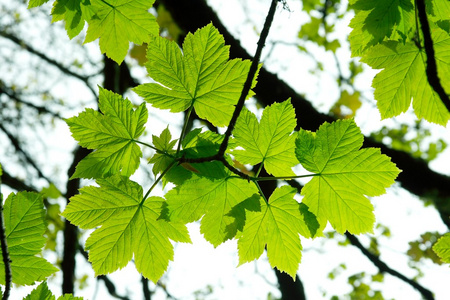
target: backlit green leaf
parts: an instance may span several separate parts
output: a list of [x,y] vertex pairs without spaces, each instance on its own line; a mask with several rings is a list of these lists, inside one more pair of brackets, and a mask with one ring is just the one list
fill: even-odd
[[[43,235],[45,231],[44,215],[43,200],[40,194],[29,192],[20,192],[16,194],[10,194],[6,200],[4,207],[5,231],[11,261],[12,277],[13,283],[24,285],[30,285],[37,281],[45,280],[44,279],[59,270],[43,258],[35,255],[40,253],[44,245],[46,240]],[[0,260],[0,284],[5,284],[4,263]]]
[[187,223],[198,220],[203,216],[200,229],[207,240],[216,246],[236,235],[239,221],[233,215],[229,215],[232,208],[259,192],[254,184],[225,172],[228,176],[215,179],[202,177],[195,175],[178,187],[170,191],[166,194],[167,202],[167,211],[165,214],[170,221],[180,221]]
[[[215,27],[210,24],[191,34],[187,35],[183,44],[183,53],[175,42],[161,37],[152,37],[149,43],[147,55],[148,61],[146,65],[149,76],[158,83],[146,83],[133,89],[134,91],[155,107],[163,109],[168,109],[172,112],[181,112],[193,106],[198,116],[209,121],[216,126],[224,126],[228,124],[234,110],[234,106],[238,100],[250,66],[250,61],[246,60],[234,59],[229,61],[229,46],[225,46],[223,38]],[[256,76],[252,84],[256,85]]]
[[53,3],[52,16],[52,22],[55,22],[63,20],[65,21],[65,28],[70,39],[74,37],[79,34],[84,27],[85,21],[89,21],[92,16],[94,12],[89,0],[57,0]]
[[105,54],[119,64],[122,62],[127,53],[129,46],[129,41],[139,45],[150,40],[150,35],[159,35],[159,27],[154,16],[147,11],[152,7],[154,0],[90,0],[95,14],[89,21],[89,26],[85,40],[85,44],[91,42],[99,38],[100,51]]
[[159,197],[151,197],[143,201],[143,191],[141,186],[125,177],[115,175],[104,179],[96,180],[100,187],[89,186],[80,189],[80,194],[73,197],[63,213],[68,220],[79,227],[89,229],[99,227],[88,238],[85,246],[96,275],[107,274],[125,266],[134,257],[137,270],[144,276],[155,282],[159,279],[167,268],[169,261],[173,259],[173,246],[169,239],[181,242],[191,242],[185,225],[172,220],[169,224],[166,220],[158,220],[165,200]]
[[415,27],[415,16],[413,0],[360,0],[355,2],[352,6],[355,10],[355,15],[350,24],[353,29],[349,37],[353,56],[361,56],[366,50],[372,46],[380,43],[386,38],[406,40],[406,37],[409,36]]
[[139,159],[142,155],[140,148],[135,141],[144,132],[144,126],[147,121],[148,114],[145,104],[141,104],[136,110],[133,110],[133,105],[128,99],[124,99],[119,95],[100,88],[99,107],[102,113],[96,111],[88,108],[77,116],[66,120],[73,137],[78,141],[80,145],[89,149],[96,149],[86,157],[77,165],[76,170],[72,178],[97,178],[111,175],[119,172],[125,176],[129,176],[135,172],[139,165]]
[[267,172],[275,176],[292,176],[296,174],[290,168],[299,163],[294,154],[295,146],[295,139],[296,135],[292,133],[296,125],[296,121],[294,109],[289,100],[280,103],[276,103],[266,108],[263,113],[260,124],[254,114],[245,109],[241,112],[233,132],[237,145],[245,149],[243,150],[234,150],[232,153],[240,163],[255,165],[262,162]]
[[301,213],[299,203],[293,198],[297,191],[290,186],[282,186],[274,191],[267,203],[260,197],[260,211],[248,211],[245,225],[242,234],[239,238],[238,242],[239,258],[239,264],[249,262],[260,257],[266,247],[269,260],[271,265],[295,278],[296,273],[301,259],[301,252],[302,248],[300,240],[299,234],[312,235],[304,228],[307,228],[304,217]]
[[174,157],[175,151],[173,148],[178,140],[171,140],[172,136],[168,128],[164,129],[159,137],[154,135],[153,134],[152,140],[155,147],[161,151],[156,153],[149,161],[149,163],[153,163],[154,165],[152,170],[155,176],[161,172],[162,172],[168,168],[170,164],[174,161]]
[[27,300],[38,300],[36,299],[43,300],[55,300],[55,297],[48,288],[48,286],[46,282],[44,281],[33,290],[29,295],[22,299]]
[[450,263],[450,233],[446,233],[444,236],[439,239],[433,247],[434,252],[441,258],[443,262]]
[[325,122],[316,133],[301,130],[296,141],[296,153],[299,160],[305,169],[316,174],[302,189],[301,194],[305,196],[303,201],[312,213],[316,215],[322,228],[324,228],[328,220],[339,233],[347,231],[356,234],[367,232],[372,232],[375,219],[373,212],[373,206],[365,196],[377,196],[383,194],[386,188],[392,185],[399,171],[387,156],[381,154],[379,150],[374,148],[359,149],[363,142],[363,136],[353,120],[341,120],[330,124]]
[[[375,77],[372,85],[375,89],[375,97],[380,112],[383,119],[399,115],[410,107],[412,97],[414,111],[419,118],[423,118],[431,122],[443,125],[446,125],[450,117],[449,113],[439,97],[428,83],[427,76],[425,70],[426,66],[425,62],[426,56],[424,50],[420,50],[414,43],[405,43],[390,41],[386,41],[370,49],[361,60],[375,69],[385,69],[378,73]],[[436,27],[432,32],[436,57],[438,71],[441,78],[445,78],[444,74],[450,70],[450,56],[448,50],[450,46],[450,37],[446,32]],[[440,80],[447,91],[450,91],[450,85],[447,80]]]

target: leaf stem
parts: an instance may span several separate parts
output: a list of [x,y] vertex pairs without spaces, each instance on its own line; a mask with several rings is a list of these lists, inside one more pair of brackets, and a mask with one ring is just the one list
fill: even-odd
[[155,187],[161,180],[165,175],[177,162],[178,161],[174,160],[159,176],[155,181],[153,184],[146,193],[141,202],[141,205],[147,199],[151,192]]
[[299,178],[303,178],[317,176],[322,175],[318,173],[312,173],[314,174],[309,174],[293,176],[272,177],[250,177],[250,180],[255,181],[263,181],[280,180],[291,180]]
[[163,153],[163,152],[154,146],[152,145],[138,140],[134,140],[134,142],[135,142],[142,145],[146,146],[158,152],[159,153]]
[[148,147],[156,151],[157,153],[165,155],[174,159],[177,157],[165,151],[163,151],[150,144],[136,140],[133,140],[137,143]]
[[433,43],[430,30],[430,26],[427,18],[425,0],[416,0],[416,5],[423,35],[425,52],[427,57],[426,68],[426,73],[428,81],[430,85],[433,89],[439,96],[442,102],[450,113],[450,100],[443,87],[438,76],[435,54]]
[[11,260],[10,260],[6,237],[3,217],[3,195],[1,192],[1,177],[0,180],[0,240],[3,260],[5,273],[5,290],[1,300],[6,300],[9,298],[12,281]]
[[262,170],[264,163],[265,157],[262,162],[261,162],[257,172],[255,176],[255,178],[259,177],[259,175]]
[[252,61],[247,78],[245,82],[239,99],[225,134],[224,139],[220,146],[218,154],[223,157],[228,146],[229,139],[231,135],[237,121],[238,117],[244,106],[246,98],[250,90],[256,73],[258,69],[258,66],[261,55],[262,50],[265,44],[266,39],[268,35],[275,13],[278,0],[272,0],[260,37],[259,41],[257,42],[258,46],[254,57]]
[[268,200],[264,194],[258,182],[257,181],[253,181],[256,186],[258,189],[259,193],[266,203],[267,204],[269,204]]
[[187,130],[188,122],[189,124],[189,119],[193,109],[193,104],[192,104],[189,109],[187,113],[186,112],[185,121],[182,130],[181,134],[180,132],[180,137],[178,143],[176,154],[178,155],[178,154],[181,149],[181,144],[185,134]]

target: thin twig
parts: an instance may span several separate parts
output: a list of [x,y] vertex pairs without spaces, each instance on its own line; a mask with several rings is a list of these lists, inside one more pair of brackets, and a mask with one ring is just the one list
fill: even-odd
[[426,73],[428,81],[430,85],[433,89],[439,96],[442,102],[445,106],[450,113],[450,100],[443,87],[438,76],[435,54],[433,43],[430,30],[430,26],[428,20],[426,12],[425,0],[416,0],[416,5],[423,35],[425,52],[427,57]]
[[3,300],[7,300],[9,297],[11,288],[12,280],[11,262],[8,249],[6,237],[6,230],[4,226],[3,209],[3,196],[1,193],[1,186],[2,182],[0,176],[0,240],[3,260],[5,273],[5,289],[4,293],[2,297]]
[[[129,298],[125,296],[121,296],[117,294],[115,285],[114,284],[106,275],[101,275],[97,277],[97,280],[102,280],[104,283],[110,295],[115,298],[123,300],[130,300]],[[88,261],[88,254],[83,248],[81,245],[78,245],[78,250],[84,258]]]
[[19,140],[0,123],[0,130],[4,132],[17,152],[21,153],[26,161],[37,171],[39,177],[40,177],[44,179],[49,183],[53,183],[52,182],[47,176],[45,176],[37,165],[27,152],[21,147]]
[[268,35],[275,13],[278,0],[272,0],[272,2],[267,16],[258,43],[257,41],[258,46],[254,57],[251,65],[239,99],[234,111],[233,115],[230,121],[226,133],[225,131],[224,139],[219,149],[218,155],[223,156],[228,146],[229,139],[231,135],[241,111],[244,107],[245,101],[250,90],[256,73],[257,72],[262,50],[265,44],[266,39]]
[[3,88],[0,83],[0,95],[3,94],[7,95],[8,97],[21,104],[31,107],[36,110],[40,113],[45,113],[57,118],[62,119],[62,117],[57,113],[53,112],[49,110],[45,107],[36,105],[30,102],[24,100],[20,98],[19,97],[16,93],[11,90]]
[[72,71],[55,60],[52,59],[35,49],[31,46],[27,44],[23,41],[19,39],[15,36],[4,31],[0,31],[0,36],[1,36],[9,40],[26,50],[59,69],[62,73],[69,75],[78,79],[84,82],[94,96],[97,96],[95,91],[90,85],[88,81],[90,76],[84,76],[76,73]]
[[421,285],[415,281],[406,277],[406,276],[391,268],[376,255],[372,253],[361,244],[357,237],[347,232],[345,234],[346,236],[353,246],[357,247],[379,270],[380,273],[387,273],[393,276],[398,278],[411,286],[420,292],[424,299],[431,300],[435,300],[432,292]]

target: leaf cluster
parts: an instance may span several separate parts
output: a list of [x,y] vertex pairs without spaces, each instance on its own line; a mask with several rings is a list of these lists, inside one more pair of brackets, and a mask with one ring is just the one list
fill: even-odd
[[[81,188],[79,195],[74,196],[62,215],[80,228],[95,229],[86,242],[89,258],[97,275],[109,273],[123,267],[134,257],[137,270],[155,282],[161,277],[173,255],[173,247],[170,241],[191,242],[185,224],[201,220],[200,229],[207,241],[216,247],[229,239],[238,239],[239,264],[257,259],[266,248],[270,264],[294,277],[301,259],[301,236],[308,238],[322,235],[323,228],[329,223],[340,233],[347,231],[357,233],[371,232],[374,224],[373,208],[366,196],[380,196],[393,182],[399,171],[389,158],[376,149],[360,149],[364,137],[352,119],[323,124],[317,132],[294,131],[297,123],[294,109],[289,99],[264,108],[260,121],[255,114],[244,107],[234,125],[230,122],[250,67],[250,61],[229,60],[229,48],[216,28],[210,24],[187,36],[181,49],[173,42],[158,36],[151,37],[147,52],[147,69],[152,81],[137,87],[133,90],[152,106],[176,113],[185,112],[188,117],[194,110],[199,117],[219,127],[234,126],[230,137],[199,128],[189,130],[185,124],[178,139],[173,140],[169,128],[164,129],[159,136],[153,134],[151,142],[143,140],[142,133],[149,117],[144,103],[134,108],[129,100],[100,88],[99,112],[88,109],[67,121],[73,136],[81,145],[94,151],[80,162],[73,177],[95,179],[98,185]],[[137,170],[142,152],[139,147],[149,147],[155,151],[149,160],[156,178],[145,194],[142,186],[128,178]],[[313,177],[301,191],[302,202],[296,189],[286,185],[279,186],[270,196],[262,193],[259,182],[266,180],[294,180],[301,177]],[[174,184],[163,198],[152,195],[159,182]],[[263,168],[271,177],[260,177]],[[302,168],[306,169],[306,174],[298,174]],[[224,144],[227,149],[219,153]],[[254,77],[252,87],[257,83]],[[241,165],[237,170],[233,165]]]
[[[437,93],[431,86],[427,77],[426,69],[428,60],[424,45],[420,22],[418,18],[418,9],[413,0],[377,1],[354,0],[349,3],[355,11],[355,15],[350,24],[352,30],[349,37],[352,55],[361,57],[361,61],[373,68],[383,70],[375,76],[372,85],[375,90],[375,97],[382,119],[393,117],[405,112],[409,109],[411,103],[417,117],[445,126],[450,118],[450,114]],[[449,2],[445,0],[438,0],[434,1],[426,1],[426,13],[429,20],[438,73],[442,86],[448,95],[450,91],[450,87],[444,75],[449,71],[450,61],[448,50],[450,39],[448,17],[450,10]]]

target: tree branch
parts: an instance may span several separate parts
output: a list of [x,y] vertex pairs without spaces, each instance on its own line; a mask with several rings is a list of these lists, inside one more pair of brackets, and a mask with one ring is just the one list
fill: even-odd
[[96,96],[96,92],[94,90],[90,85],[88,81],[91,76],[84,76],[76,73],[72,71],[55,60],[52,59],[47,56],[13,35],[4,31],[0,31],[0,36],[1,36],[11,41],[17,45],[40,58],[58,69],[63,73],[67,75],[74,77],[85,83],[86,85],[92,93],[92,94]]
[[48,177],[44,175],[40,169],[33,160],[28,154],[21,146],[19,141],[10,131],[5,128],[1,122],[0,123],[0,130],[4,132],[17,152],[21,153],[27,163],[28,162],[37,172],[39,177],[43,178],[44,179],[49,183],[53,182],[48,178]]
[[148,279],[141,275],[141,281],[143,290],[144,300],[151,300],[151,292],[148,285],[149,283]]
[[306,297],[303,285],[298,275],[296,275],[295,283],[292,279],[287,273],[281,272],[277,269],[274,269],[278,281],[279,289],[282,295],[281,300],[306,300]]
[[[64,238],[63,251],[63,258],[61,264],[61,268],[63,275],[63,280],[62,287],[63,293],[74,293],[74,287],[76,263],[75,257],[78,246],[78,228],[72,224],[66,219],[63,234]],[[76,166],[85,156],[91,152],[91,151],[78,146],[75,151],[73,160],[68,172],[68,177],[71,177],[75,171]],[[80,179],[68,180],[66,187],[66,192],[65,196],[67,204],[70,202],[70,198],[78,193],[78,189],[80,188]]]
[[[375,147],[380,148],[381,152],[391,157],[393,161],[402,171],[396,180],[401,183],[402,187],[420,197],[426,197],[432,200],[441,215],[443,221],[450,229],[450,207],[446,204],[450,198],[450,177],[432,171],[424,160],[414,158],[406,152],[392,149],[370,137],[365,137],[364,147]],[[322,123],[336,121],[333,117],[318,112],[305,98],[298,94],[290,86],[273,74],[261,67],[258,78],[258,83],[253,90],[258,101],[265,106],[272,104],[276,100],[283,100],[290,97],[297,116],[297,129],[316,130]],[[227,45],[230,45],[230,54],[231,58],[251,59],[250,55],[243,49],[237,40],[231,35],[215,13],[203,0],[180,1],[174,0],[159,0],[171,14],[176,23],[186,32],[191,32],[212,22],[224,37]],[[181,37],[179,43],[185,38]]]
[[435,54],[433,43],[430,30],[430,26],[428,20],[426,12],[426,7],[425,0],[416,0],[416,5],[423,35],[424,39],[424,45],[425,51],[427,58],[426,73],[428,81],[430,85],[433,89],[439,96],[442,102],[450,113],[450,100],[443,87],[438,76]]
[[246,80],[242,89],[241,94],[230,121],[226,131],[224,135],[224,140],[220,146],[218,154],[223,157],[228,146],[228,142],[237,121],[238,117],[244,106],[246,98],[251,88],[256,72],[257,72],[262,50],[265,45],[266,40],[274,17],[278,0],[272,0],[260,37],[257,43],[257,48],[250,67]]
[[57,118],[62,119],[62,117],[57,113],[53,112],[42,106],[38,106],[34,104],[21,99],[15,92],[10,89],[8,89],[4,87],[3,82],[0,81],[0,95],[4,94],[18,103],[28,106],[38,111],[38,113],[45,113]]
[[357,237],[347,232],[346,231],[345,235],[353,246],[357,247],[369,260],[378,268],[380,273],[387,273],[393,276],[398,278],[411,286],[420,292],[423,297],[428,300],[434,300],[434,297],[431,291],[425,288],[421,285],[415,281],[406,277],[406,276],[391,268],[379,258],[379,257],[372,253],[361,244]]
[[4,184],[15,190],[20,191],[31,191],[38,192],[37,189],[12,176],[5,170],[4,166],[1,167],[3,168],[2,183]]
[[9,299],[12,282],[11,260],[10,260],[5,230],[3,217],[3,195],[1,192],[1,187],[2,181],[0,176],[0,241],[2,253],[2,257],[4,265],[5,277],[5,290],[2,297],[3,300]]
[[[123,300],[130,300],[129,298],[125,296],[121,296],[117,294],[115,285],[114,284],[106,275],[99,275],[101,276],[97,276],[97,280],[101,280],[103,281],[108,292],[112,297]],[[88,254],[79,244],[78,249],[79,251],[86,260],[86,261],[90,261],[88,259]]]

